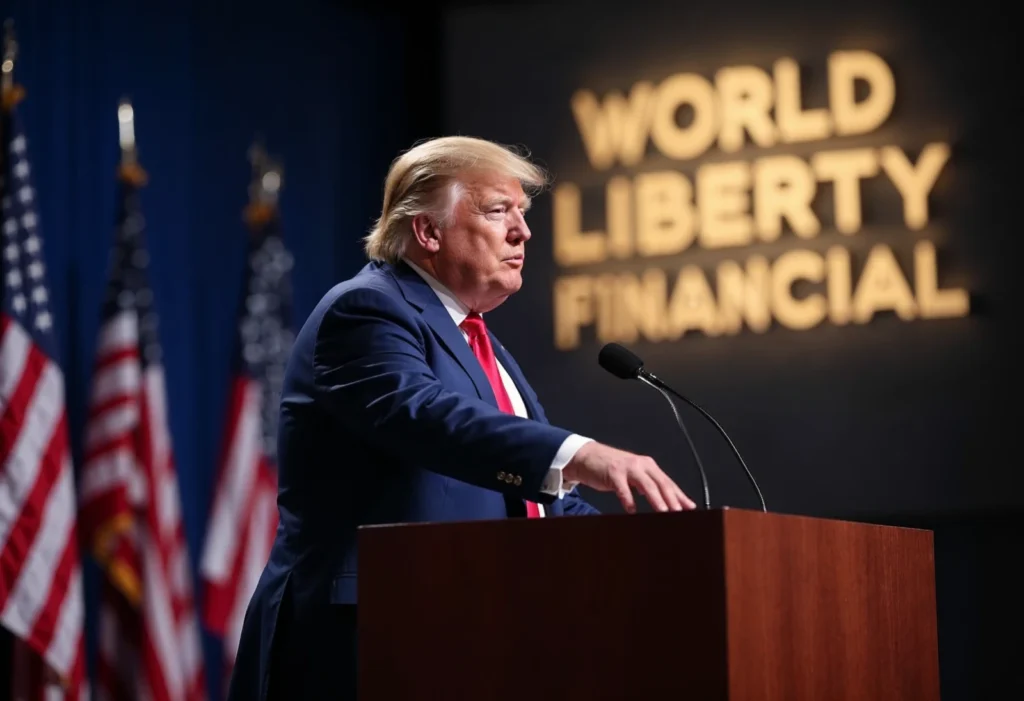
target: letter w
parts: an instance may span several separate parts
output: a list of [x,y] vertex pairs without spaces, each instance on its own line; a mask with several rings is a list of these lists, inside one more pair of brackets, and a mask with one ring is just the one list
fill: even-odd
[[610,169],[617,156],[622,165],[634,166],[643,158],[646,148],[652,113],[655,102],[654,86],[648,82],[639,82],[631,89],[628,101],[619,91],[613,91],[607,95],[603,104],[599,104],[593,92],[586,90],[577,91],[572,98],[572,110],[591,165],[598,170]]

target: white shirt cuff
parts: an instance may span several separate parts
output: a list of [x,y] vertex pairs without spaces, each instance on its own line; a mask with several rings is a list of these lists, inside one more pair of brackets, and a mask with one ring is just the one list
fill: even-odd
[[562,444],[556,454],[541,486],[540,492],[553,495],[560,499],[577,486],[578,482],[563,483],[562,470],[571,460],[582,446],[592,441],[592,439],[572,433]]

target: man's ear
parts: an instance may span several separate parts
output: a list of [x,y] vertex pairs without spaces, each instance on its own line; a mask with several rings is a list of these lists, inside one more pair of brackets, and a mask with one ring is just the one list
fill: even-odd
[[412,220],[412,229],[414,237],[421,248],[430,253],[435,253],[439,250],[440,244],[440,231],[433,219],[428,214],[418,214]]

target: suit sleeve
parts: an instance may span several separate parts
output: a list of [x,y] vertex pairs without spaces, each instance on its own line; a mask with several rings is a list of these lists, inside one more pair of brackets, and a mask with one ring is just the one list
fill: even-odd
[[582,498],[579,494],[577,488],[573,488],[570,492],[566,493],[563,499],[563,503],[564,515],[569,516],[599,515],[601,512]]
[[[579,493],[578,488],[574,487],[562,495],[564,514],[568,516],[589,515],[600,515],[600,511],[585,500]],[[573,434],[560,446],[559,454],[569,448],[569,455],[562,457],[556,454],[555,465],[549,465],[549,468],[557,465],[559,471],[581,446],[580,436]],[[533,403],[537,410],[537,419],[544,424],[548,424],[548,419],[538,396],[531,386],[527,384],[524,389],[529,393]],[[509,362],[516,363],[514,359],[507,351]],[[522,372],[517,364],[516,368],[521,376]]]
[[316,393],[337,419],[375,444],[382,452],[471,484],[546,504],[554,498],[538,491],[558,449],[570,433],[550,425],[504,413],[484,401],[446,389],[427,364],[424,338],[406,309],[386,294],[372,289],[358,289],[342,295],[326,311],[318,327],[313,359]]

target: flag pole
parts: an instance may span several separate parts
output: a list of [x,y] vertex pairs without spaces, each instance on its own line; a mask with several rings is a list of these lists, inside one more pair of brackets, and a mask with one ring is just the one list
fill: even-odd
[[283,184],[283,168],[278,160],[270,157],[265,149],[261,138],[257,138],[248,151],[248,157],[251,164],[252,174],[249,190],[249,202],[244,211],[244,218],[249,225],[251,230],[256,231],[269,222],[277,212],[279,194]]
[[2,101],[4,110],[9,111],[24,98],[24,90],[21,86],[14,83],[14,69],[18,51],[18,46],[14,32],[13,20],[8,18],[4,23],[3,52],[2,64],[0,64],[0,90],[2,90]]
[[135,129],[134,109],[129,99],[125,97],[120,100],[117,113],[119,125],[119,140],[121,156],[118,171],[119,179],[137,188],[142,187],[147,181],[147,175],[138,162]]
[[[81,682],[85,653],[80,619],[70,619],[46,635],[50,641],[28,643],[29,637],[14,636],[17,653],[17,668],[12,670],[17,679],[17,693],[35,697],[47,691],[46,687],[57,686],[76,695],[82,690],[72,687]],[[25,98],[25,89],[14,81],[14,73],[19,48],[15,34],[13,18],[4,20],[0,62],[0,105],[5,116],[0,122],[0,167],[4,172],[0,185],[6,196],[16,184],[5,180],[12,175],[8,161],[13,152],[18,168],[13,170],[13,178],[24,192],[32,193],[23,135],[16,136],[21,142],[18,147],[13,147],[12,136],[19,130],[13,129],[14,108]],[[44,565],[52,568],[51,572],[55,577],[50,583],[54,589],[47,597],[58,591],[58,586],[65,587],[65,594],[71,597],[81,597],[80,591],[74,588],[82,581],[77,559],[77,516],[73,516],[68,542],[52,541],[40,544],[35,553],[45,552],[60,553],[65,548],[71,548],[75,556],[75,565],[71,572],[63,574],[63,582],[55,578],[60,566],[48,556],[42,556],[33,566]],[[28,233],[20,250],[16,238],[14,244],[4,244],[9,248],[13,245],[14,253],[39,255],[41,240],[36,231],[36,214],[29,197],[22,201],[23,210],[20,216],[8,218],[8,207],[4,207],[5,233],[13,239],[12,233],[6,231],[8,225],[14,225],[15,232],[19,229]],[[32,264],[39,266],[33,297],[36,308],[35,329],[52,340],[52,318],[46,307],[40,307],[46,301],[46,284],[40,260]],[[47,657],[47,647],[59,638],[66,644],[77,645],[77,656],[60,662],[62,669],[54,667],[54,657]],[[70,459],[66,430],[62,424],[53,437],[51,446],[58,446],[66,461]],[[49,503],[58,503],[64,499],[59,488],[55,487],[45,495],[44,513],[48,513]],[[58,386],[62,393],[64,385],[63,375],[56,361],[43,352],[44,362],[55,367]],[[13,522],[12,539],[29,537],[18,527],[22,524]],[[66,415],[66,406],[51,407],[51,416]],[[69,503],[60,504],[60,510],[76,508],[72,498]],[[42,573],[35,572],[36,584],[45,584]],[[15,418],[15,431],[22,430],[31,433],[26,425],[19,426]],[[38,456],[27,454],[21,458],[26,463]],[[18,255],[13,260],[14,270],[18,271]],[[39,600],[44,606],[38,610],[45,615],[46,601]],[[14,491],[18,491],[18,478],[14,475]],[[55,475],[54,484],[61,485],[61,479]],[[67,635],[79,635],[77,640],[68,639]],[[49,537],[54,540],[60,535],[52,532]],[[15,318],[13,326],[18,326],[20,322]],[[23,410],[14,414],[27,415]],[[12,133],[1,133],[9,128]],[[19,568],[26,563],[16,563]],[[0,372],[8,369],[0,366]]]

